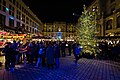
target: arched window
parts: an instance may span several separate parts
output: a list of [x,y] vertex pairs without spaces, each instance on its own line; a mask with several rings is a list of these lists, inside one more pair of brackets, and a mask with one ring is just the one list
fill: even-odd
[[120,16],[118,16],[117,19],[117,28],[120,28]]
[[106,30],[108,30],[112,29],[112,20],[108,20],[106,24]]
[[6,16],[2,15],[1,13],[0,16],[0,26],[5,26],[5,22]]

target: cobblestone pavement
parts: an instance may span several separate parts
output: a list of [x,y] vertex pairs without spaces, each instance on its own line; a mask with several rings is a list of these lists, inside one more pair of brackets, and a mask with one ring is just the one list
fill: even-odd
[[27,64],[25,68],[23,65],[16,65],[16,70],[12,73],[9,71],[5,71],[3,67],[0,71],[0,80],[120,80],[120,63],[109,61],[104,61],[88,59],[82,58],[79,60],[77,65],[75,64],[74,63],[74,58],[72,57],[68,57],[64,58],[60,58],[60,68],[58,69],[48,70],[47,67],[41,67],[41,66],[37,68],[36,68],[32,65]]

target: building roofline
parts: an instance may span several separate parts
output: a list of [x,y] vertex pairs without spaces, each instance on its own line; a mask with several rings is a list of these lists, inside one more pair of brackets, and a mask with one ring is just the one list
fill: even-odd
[[[28,12],[30,12],[30,14],[32,14],[32,16],[39,22],[39,24],[43,24],[41,21],[36,15],[35,13],[33,13],[33,11],[30,8],[28,8],[28,6],[22,0],[19,0],[19,1],[21,1],[22,5],[24,5],[25,8],[26,8],[26,10],[28,10]],[[18,1],[18,0],[17,0]]]

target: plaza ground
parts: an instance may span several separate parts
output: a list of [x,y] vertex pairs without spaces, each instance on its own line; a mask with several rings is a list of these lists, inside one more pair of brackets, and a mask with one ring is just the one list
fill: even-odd
[[[48,68],[46,67],[41,67],[41,66],[37,68],[32,65],[28,64],[27,64],[25,68],[24,65],[20,64],[22,65],[16,65],[16,68],[14,72],[6,71],[5,72],[4,65],[3,66],[0,71],[0,80],[120,80],[120,63],[107,60],[100,60],[88,59],[82,58],[79,60],[77,66],[74,62],[74,56],[68,56],[64,58],[62,56],[60,59],[60,68],[58,69],[48,70]],[[0,61],[4,61],[4,57],[0,57]]]

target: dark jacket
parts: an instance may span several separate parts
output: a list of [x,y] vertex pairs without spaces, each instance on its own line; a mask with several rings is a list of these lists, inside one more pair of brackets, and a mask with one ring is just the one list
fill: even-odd
[[46,47],[44,45],[43,47],[42,50],[43,48],[42,58],[45,58],[46,56]]
[[14,49],[10,47],[10,49],[7,45],[6,47],[5,58],[5,59],[9,59],[8,60],[13,62],[14,61],[15,62],[16,61],[16,57],[17,53]]
[[59,46],[55,46],[54,49],[54,58],[59,58],[60,56],[60,47]]
[[72,48],[72,44],[70,42],[68,45],[68,49],[71,50]]
[[53,64],[54,63],[54,59],[53,48],[52,46],[48,46],[47,50],[46,51],[46,56],[48,65],[49,64]]
[[75,42],[72,46],[73,50],[73,54],[75,54],[76,43]]
[[64,51],[66,47],[66,45],[67,44],[63,43],[61,45],[61,50]]

